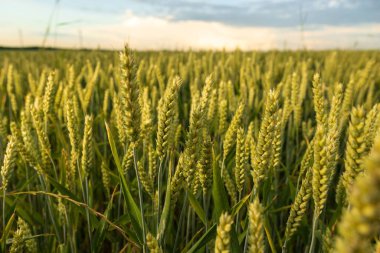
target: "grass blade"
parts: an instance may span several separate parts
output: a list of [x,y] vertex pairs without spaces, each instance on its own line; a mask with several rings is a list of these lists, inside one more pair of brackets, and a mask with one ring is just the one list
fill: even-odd
[[214,239],[216,235],[216,230],[217,226],[215,223],[193,246],[187,253],[191,253],[195,252],[200,249],[204,246],[210,241]]
[[195,212],[201,220],[204,225],[206,225],[207,224],[205,212],[202,207],[200,203],[196,200],[195,196],[189,192],[188,193],[188,198],[192,207],[193,208]]
[[122,191],[124,195],[124,198],[126,202],[126,208],[128,209],[128,213],[130,216],[132,225],[141,244],[143,241],[142,234],[142,230],[141,217],[139,209],[131,194],[126,180],[124,176],[119,157],[117,151],[115,143],[110,129],[107,123],[105,122],[106,129],[109,142],[114,160],[118,171],[121,184]]

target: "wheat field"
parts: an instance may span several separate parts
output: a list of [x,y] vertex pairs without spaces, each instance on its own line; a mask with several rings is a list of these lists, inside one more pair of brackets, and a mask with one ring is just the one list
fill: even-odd
[[376,51],[272,51],[265,52],[185,51],[135,52],[126,46],[121,52],[107,51],[44,50],[26,51],[0,51],[0,218],[0,252],[224,252],[336,252],[340,253],[379,252],[380,210],[380,53]]

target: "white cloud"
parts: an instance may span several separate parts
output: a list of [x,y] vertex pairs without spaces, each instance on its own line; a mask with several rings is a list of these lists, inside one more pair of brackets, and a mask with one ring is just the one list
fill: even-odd
[[225,25],[217,22],[195,21],[174,21],[168,17],[164,18],[149,16],[138,16],[128,11],[124,17],[123,21],[119,24],[87,27],[83,32],[87,45],[92,46],[97,42],[101,45],[107,47],[121,47],[125,41],[130,43],[132,47],[139,49],[159,49],[163,48],[170,49],[186,49],[190,48],[199,49],[207,49],[211,48],[220,49],[224,48],[233,49],[239,46],[243,49],[247,49],[251,47],[263,47],[267,48],[274,47],[275,37],[274,31],[267,28],[244,28]]
[[[232,26],[216,22],[198,21],[174,21],[170,17],[162,18],[150,16],[138,16],[128,11],[124,17],[122,23],[118,24],[100,27],[96,26],[87,28],[85,33],[98,38],[93,41],[98,41],[101,45],[119,48],[127,41],[135,48],[140,49],[159,49],[163,48],[172,49],[186,49],[190,48],[199,49],[223,49],[221,48],[232,49],[238,47],[244,50],[255,49],[265,49],[281,48],[286,44],[288,48],[296,49],[305,46],[312,49],[335,48],[350,48],[356,43],[364,47],[368,44],[368,47],[373,47],[380,42],[378,38],[368,38],[369,33],[377,34],[380,30],[380,24],[374,24],[351,26],[325,26],[312,30],[306,30],[303,35],[304,41],[301,40],[301,34],[300,29],[267,27],[244,27]],[[92,42],[91,38],[85,41]]]
[[[119,23],[98,25],[89,25],[80,27],[83,39],[83,47],[98,48],[121,49],[126,41],[134,48],[142,50],[147,49],[223,49],[234,49],[238,47],[244,50],[257,49],[265,50],[272,49],[282,49],[285,44],[287,48],[294,49],[302,48],[315,49],[338,48],[352,48],[356,43],[362,48],[379,48],[380,42],[380,36],[368,36],[372,34],[378,35],[380,30],[380,24],[372,24],[352,26],[323,26],[313,30],[305,30],[302,37],[299,29],[289,28],[263,27],[242,27],[227,25],[219,22],[197,21],[175,21],[170,17],[140,16],[130,11],[126,11]],[[60,32],[67,35],[57,37],[57,45],[67,47],[78,47],[78,41],[79,27],[61,27]],[[25,44],[32,43],[38,39],[31,36]]]
[[356,7],[359,3],[357,1],[343,0],[317,0],[314,4],[316,7],[323,10],[323,9],[336,8],[352,8]]

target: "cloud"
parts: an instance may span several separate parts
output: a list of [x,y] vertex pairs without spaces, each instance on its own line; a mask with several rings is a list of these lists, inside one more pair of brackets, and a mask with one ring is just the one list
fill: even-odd
[[[84,46],[90,48],[98,47],[112,49],[120,49],[125,42],[129,42],[133,47],[141,50],[146,49],[234,49],[238,47],[244,50],[259,49],[297,49],[305,47],[309,49],[352,48],[356,46],[360,48],[380,48],[380,22],[359,22],[352,24],[345,24],[350,17],[343,18],[341,23],[329,19],[329,15],[323,16],[327,24],[315,24],[309,21],[315,19],[311,13],[307,13],[307,21],[301,34],[298,23],[290,25],[294,20],[298,20],[299,16],[295,14],[292,5],[296,0],[270,0],[266,1],[256,0],[248,2],[244,0],[236,0],[232,3],[224,0],[210,0],[201,8],[199,2],[184,0],[172,1],[156,0],[165,3],[161,12],[157,9],[151,0],[145,1],[147,8],[137,8],[136,1],[131,3],[129,7],[118,6],[118,14],[108,12],[101,14],[98,9],[84,11],[72,6],[63,6],[59,13],[59,19],[55,19],[47,44],[51,46],[74,47]],[[0,45],[21,45],[23,40],[25,45],[41,45],[51,10],[43,4],[35,5],[30,3],[22,7],[31,9],[34,5],[33,15],[25,17],[18,13],[17,20],[9,24],[14,12],[10,11],[18,5],[7,5],[9,16],[0,16],[0,25],[3,24],[3,28],[0,32]],[[324,13],[329,13],[341,8],[351,9],[352,0],[316,0],[314,9],[323,8]],[[359,5],[373,3],[369,0],[362,0]],[[258,24],[246,22],[248,18],[256,20]],[[250,17],[245,14],[250,12],[259,14]],[[269,23],[264,17],[271,17],[273,24]],[[171,5],[170,11],[164,11]],[[185,3],[182,7],[176,6]],[[187,10],[188,16],[184,15]],[[279,25],[274,23],[284,23]]]
[[375,22],[380,23],[380,1],[376,0],[307,0],[242,0],[226,1],[222,0],[218,1],[164,0],[135,0],[133,9],[137,14],[152,15],[157,16],[171,14],[175,20],[185,20],[214,21],[232,25],[245,26],[255,26],[292,27],[296,27],[300,25],[300,14],[307,16],[306,25],[345,25],[371,23]]
[[351,48],[356,44],[363,48],[379,48],[380,42],[380,37],[371,35],[376,35],[380,29],[380,24],[364,24],[353,26],[318,26],[313,29],[305,30],[302,35],[300,30],[291,28],[281,27],[274,27],[236,26],[224,24],[220,22],[216,22],[193,20],[176,20],[169,16],[165,17],[145,16],[138,15],[128,10],[123,17],[121,23],[113,24],[88,26],[83,28],[84,45],[90,47],[95,47],[99,45],[106,48],[121,48],[125,42],[129,42],[133,48],[142,50],[147,49],[186,49],[190,48],[197,49],[234,49],[238,47],[244,50],[259,49],[270,49],[287,47],[293,49],[303,48],[304,47],[314,49],[337,48]]

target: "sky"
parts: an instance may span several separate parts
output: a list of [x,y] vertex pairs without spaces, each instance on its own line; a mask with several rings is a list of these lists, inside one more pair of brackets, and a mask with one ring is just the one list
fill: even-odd
[[129,43],[132,48],[140,50],[153,49],[224,49],[231,50],[238,48],[245,50],[298,49],[380,49],[380,0],[181,0],[0,0],[0,46],[47,46],[77,48],[121,49],[125,43]]

